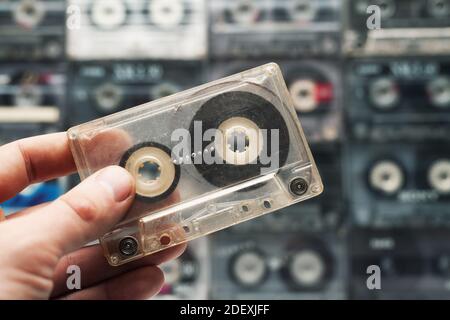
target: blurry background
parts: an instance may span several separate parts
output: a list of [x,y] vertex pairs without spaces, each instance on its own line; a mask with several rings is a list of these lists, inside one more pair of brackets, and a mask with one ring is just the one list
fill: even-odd
[[[134,0],[0,0],[0,139],[2,144],[24,137],[66,129],[71,126],[161,97],[271,61],[279,62],[325,184],[325,193],[317,198],[195,241],[181,258],[164,266],[167,282],[158,298],[221,299],[331,299],[450,298],[450,20],[450,0],[440,0]],[[78,182],[77,176],[30,187],[1,206],[7,213],[53,199]],[[377,265],[381,270],[381,290],[369,290],[367,267]]]

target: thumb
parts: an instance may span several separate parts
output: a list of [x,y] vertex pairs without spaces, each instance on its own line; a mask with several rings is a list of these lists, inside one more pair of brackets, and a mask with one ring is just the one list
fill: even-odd
[[36,243],[44,244],[52,247],[57,255],[61,256],[77,249],[89,242],[98,238],[108,231],[121,220],[134,199],[134,181],[131,175],[123,168],[117,166],[113,166],[101,170],[85,180],[79,185],[49,205],[38,210],[32,214],[25,217],[21,221],[24,225],[22,231],[29,235],[34,235]]

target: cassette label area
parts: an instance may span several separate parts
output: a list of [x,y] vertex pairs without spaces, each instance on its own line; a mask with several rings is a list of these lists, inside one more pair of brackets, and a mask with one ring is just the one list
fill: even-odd
[[327,56],[337,54],[340,50],[340,2],[333,0],[310,1],[306,0],[219,0],[210,2],[211,22],[211,52],[213,56],[222,58],[231,57],[243,57],[278,56],[289,57],[307,54],[323,55]]
[[291,99],[280,70],[276,64],[268,64],[217,81],[73,128],[68,133],[80,175],[83,179],[108,165],[122,165],[136,178],[136,198],[126,218],[114,229],[101,239],[107,258],[111,264],[118,265],[177,244],[199,237],[315,196],[321,193],[323,188],[321,180],[296,114]]
[[77,29],[68,29],[67,34],[67,53],[70,59],[78,60],[107,59],[157,59],[186,60],[201,59],[206,56],[207,48],[207,25],[206,4],[205,0],[69,0],[69,5],[78,7],[81,11],[81,27]]

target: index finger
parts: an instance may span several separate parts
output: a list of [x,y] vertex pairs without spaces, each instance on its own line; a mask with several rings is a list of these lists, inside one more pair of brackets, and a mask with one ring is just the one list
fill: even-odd
[[0,147],[0,159],[2,159],[2,164],[0,167],[0,203],[14,196],[29,185],[35,183],[49,180],[72,173],[76,170],[75,163],[70,150],[67,134],[62,132],[27,138],[19,140]]

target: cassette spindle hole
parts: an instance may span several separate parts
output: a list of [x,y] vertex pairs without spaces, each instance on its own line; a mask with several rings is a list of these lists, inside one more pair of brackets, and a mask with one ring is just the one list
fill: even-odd
[[248,206],[249,205],[242,205],[242,207],[241,208],[243,212],[248,212],[250,210]]
[[272,204],[270,200],[264,200],[263,203],[264,208],[269,209],[272,207]]
[[295,178],[297,179],[293,179],[290,184],[290,191],[294,194],[300,196],[306,193],[308,189],[308,184],[306,180],[302,178]]
[[186,225],[182,227],[184,228],[183,229],[185,233],[190,233],[190,227]]

